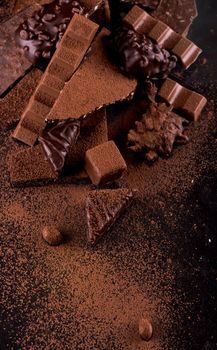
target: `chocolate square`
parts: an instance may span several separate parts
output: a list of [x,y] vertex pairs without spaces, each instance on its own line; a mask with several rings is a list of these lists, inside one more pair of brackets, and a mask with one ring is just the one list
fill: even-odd
[[109,141],[90,149],[86,152],[85,159],[85,168],[88,174],[92,181],[96,185],[102,185],[108,182],[112,182],[119,178],[127,167],[127,166],[120,152],[117,147],[113,141]]

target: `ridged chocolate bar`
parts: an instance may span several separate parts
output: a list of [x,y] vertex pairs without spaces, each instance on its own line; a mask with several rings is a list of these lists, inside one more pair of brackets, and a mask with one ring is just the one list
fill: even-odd
[[197,121],[203,109],[207,102],[207,99],[203,96],[195,92],[184,87],[178,83],[170,79],[167,79],[162,86],[158,94],[161,99],[170,105],[172,105],[175,110],[179,110],[193,121]]
[[56,51],[30,101],[26,108],[16,129],[13,135],[13,137],[31,146],[34,145],[45,125],[45,120],[47,116],[58,97],[65,84],[72,76],[75,71],[78,67],[86,53],[98,29],[98,25],[84,17],[80,15],[75,14],[72,19],[57,50]]
[[170,51],[177,56],[184,68],[187,69],[190,65],[194,63],[202,51],[201,49],[188,39],[177,33],[166,24],[148,14],[148,13],[139,7],[135,5],[130,12],[125,16],[124,20],[124,24],[130,28],[141,34],[145,34],[155,42],[160,45],[164,48]]

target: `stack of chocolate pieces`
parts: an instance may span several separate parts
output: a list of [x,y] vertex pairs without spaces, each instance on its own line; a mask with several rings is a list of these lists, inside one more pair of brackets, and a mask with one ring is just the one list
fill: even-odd
[[[15,36],[18,45],[22,47],[24,57],[34,63],[44,64],[44,61],[50,61],[34,93],[25,109],[12,137],[29,146],[11,155],[9,168],[12,186],[41,185],[56,181],[79,168],[85,170],[93,185],[98,187],[106,185],[118,180],[127,169],[127,164],[115,141],[125,135],[127,147],[133,151],[143,153],[148,161],[154,161],[160,156],[170,156],[175,143],[187,142],[186,127],[190,121],[197,121],[207,101],[203,96],[180,85],[168,77],[172,69],[179,63],[185,69],[195,62],[201,51],[198,47],[183,35],[179,33],[157,18],[157,14],[164,2],[162,2],[154,13],[155,18],[143,9],[156,9],[159,1],[122,1],[131,5],[131,9],[112,32],[83,15],[86,11],[85,2],[56,0],[35,12],[16,28]],[[93,243],[110,228],[130,202],[133,196],[133,191],[129,189],[106,190],[97,188],[88,195],[86,206],[88,230],[88,241]],[[122,102],[137,106],[136,111],[132,108],[130,116],[111,122],[109,110]],[[102,23],[108,22],[108,1],[104,13],[107,17]],[[97,1],[89,12],[93,13],[99,5]],[[143,100],[143,107],[138,108],[137,99]],[[142,97],[137,91],[143,91]]]

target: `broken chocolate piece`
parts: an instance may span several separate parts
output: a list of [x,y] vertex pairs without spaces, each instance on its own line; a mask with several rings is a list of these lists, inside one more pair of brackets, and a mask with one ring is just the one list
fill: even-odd
[[148,36],[152,40],[160,46],[167,50],[168,50],[178,58],[185,69],[195,62],[199,55],[201,54],[202,50],[196,46],[193,42],[172,30],[171,28],[164,23],[156,19],[143,10],[137,6],[134,6],[132,9],[124,19],[124,24],[129,28],[134,30],[140,34]]
[[104,28],[103,28],[97,36],[92,44],[91,49],[83,63],[65,86],[61,94],[52,109],[47,119],[60,119],[75,118],[77,119],[90,113],[101,107],[126,98],[136,89],[136,81],[128,78],[119,72],[118,68],[109,60],[104,39],[110,32]]
[[178,83],[170,79],[167,79],[162,86],[158,94],[161,99],[168,104],[173,106],[174,109],[180,111],[184,115],[194,121],[197,121],[201,113],[207,102],[207,99],[203,96],[195,92],[184,87]]
[[12,154],[9,161],[9,165],[10,179],[12,185],[16,187],[29,186],[33,186],[35,185],[52,183],[56,181],[58,176],[56,172],[53,169],[49,161],[45,157],[44,152],[41,145],[34,146],[36,147],[21,150]]
[[23,55],[23,54],[17,46],[15,42],[14,35],[14,29],[23,22],[24,18],[25,18],[35,10],[39,9],[39,5],[34,4],[18,14],[14,16],[7,21],[0,25],[0,96],[4,93],[21,77],[31,68],[31,64]]
[[85,159],[85,169],[92,181],[96,185],[102,185],[114,181],[119,178],[120,178],[123,173],[127,168],[127,166],[120,152],[117,147],[113,141],[109,141],[90,149],[86,152]]
[[185,127],[188,123],[188,121],[173,112],[164,104],[160,104],[152,103],[148,109],[143,115],[141,120],[135,123],[135,129],[129,131],[128,137],[129,147],[132,151],[137,152],[144,152],[145,158],[149,161],[155,161],[159,155],[169,156],[172,151],[174,143],[185,143],[188,141],[188,137],[184,133]]
[[30,17],[21,24],[16,31],[15,35],[17,44],[23,48],[25,56],[29,59],[29,61],[35,64],[42,61],[49,61],[63,36],[72,17],[75,13],[79,14],[83,13],[84,9],[78,1],[71,0],[67,1],[54,0],[50,3],[44,5]]
[[[93,39],[99,26],[82,16],[75,14],[72,19],[65,34],[48,67],[37,87],[34,94],[26,108],[16,129],[13,135],[13,137],[31,146],[34,145],[38,137],[44,128],[45,126],[45,120],[49,111],[57,98],[66,81],[69,80],[81,62]],[[42,114],[42,107],[38,112],[36,107],[32,107],[36,102],[41,104],[39,105],[46,106]]]
[[64,121],[57,121],[53,123],[51,122],[48,123],[42,134],[39,138],[39,140],[42,146],[46,157],[51,163],[54,168],[54,170],[60,172],[63,168],[65,164],[66,158],[68,154],[70,149],[74,146],[76,142],[80,132],[80,122],[74,122],[70,120],[66,120]]
[[63,237],[61,233],[58,229],[57,227],[53,226],[44,226],[42,230],[42,236],[43,238],[49,245],[54,246],[60,245],[64,241]]
[[90,192],[86,202],[87,224],[88,227],[87,232],[87,238],[89,243],[94,244],[101,236],[107,232],[120,216],[123,212],[129,205],[132,200],[133,196],[133,191],[126,189],[118,189],[116,190],[97,190]]
[[159,5],[157,9],[152,13],[153,16],[162,21],[172,28],[176,32],[185,35],[187,35],[189,28],[193,21],[198,15],[197,8],[195,0],[161,0]]
[[160,79],[165,79],[173,68],[175,68],[177,60],[176,56],[170,54],[167,50],[163,49],[157,44],[153,42],[144,34],[140,34],[133,30],[126,27],[120,27],[114,31],[110,37],[111,50],[114,51],[113,54],[117,63],[121,70],[131,76],[133,76],[140,80],[144,80],[148,78],[153,80]]

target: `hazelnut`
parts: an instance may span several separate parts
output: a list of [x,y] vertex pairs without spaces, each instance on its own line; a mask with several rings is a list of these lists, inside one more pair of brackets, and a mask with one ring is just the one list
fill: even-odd
[[63,241],[63,237],[60,231],[54,226],[44,226],[42,230],[42,236],[47,243],[52,246],[60,245]]
[[142,318],[141,318],[139,322],[139,333],[141,337],[144,341],[148,341],[152,338],[153,332],[152,324],[151,323],[148,319]]

